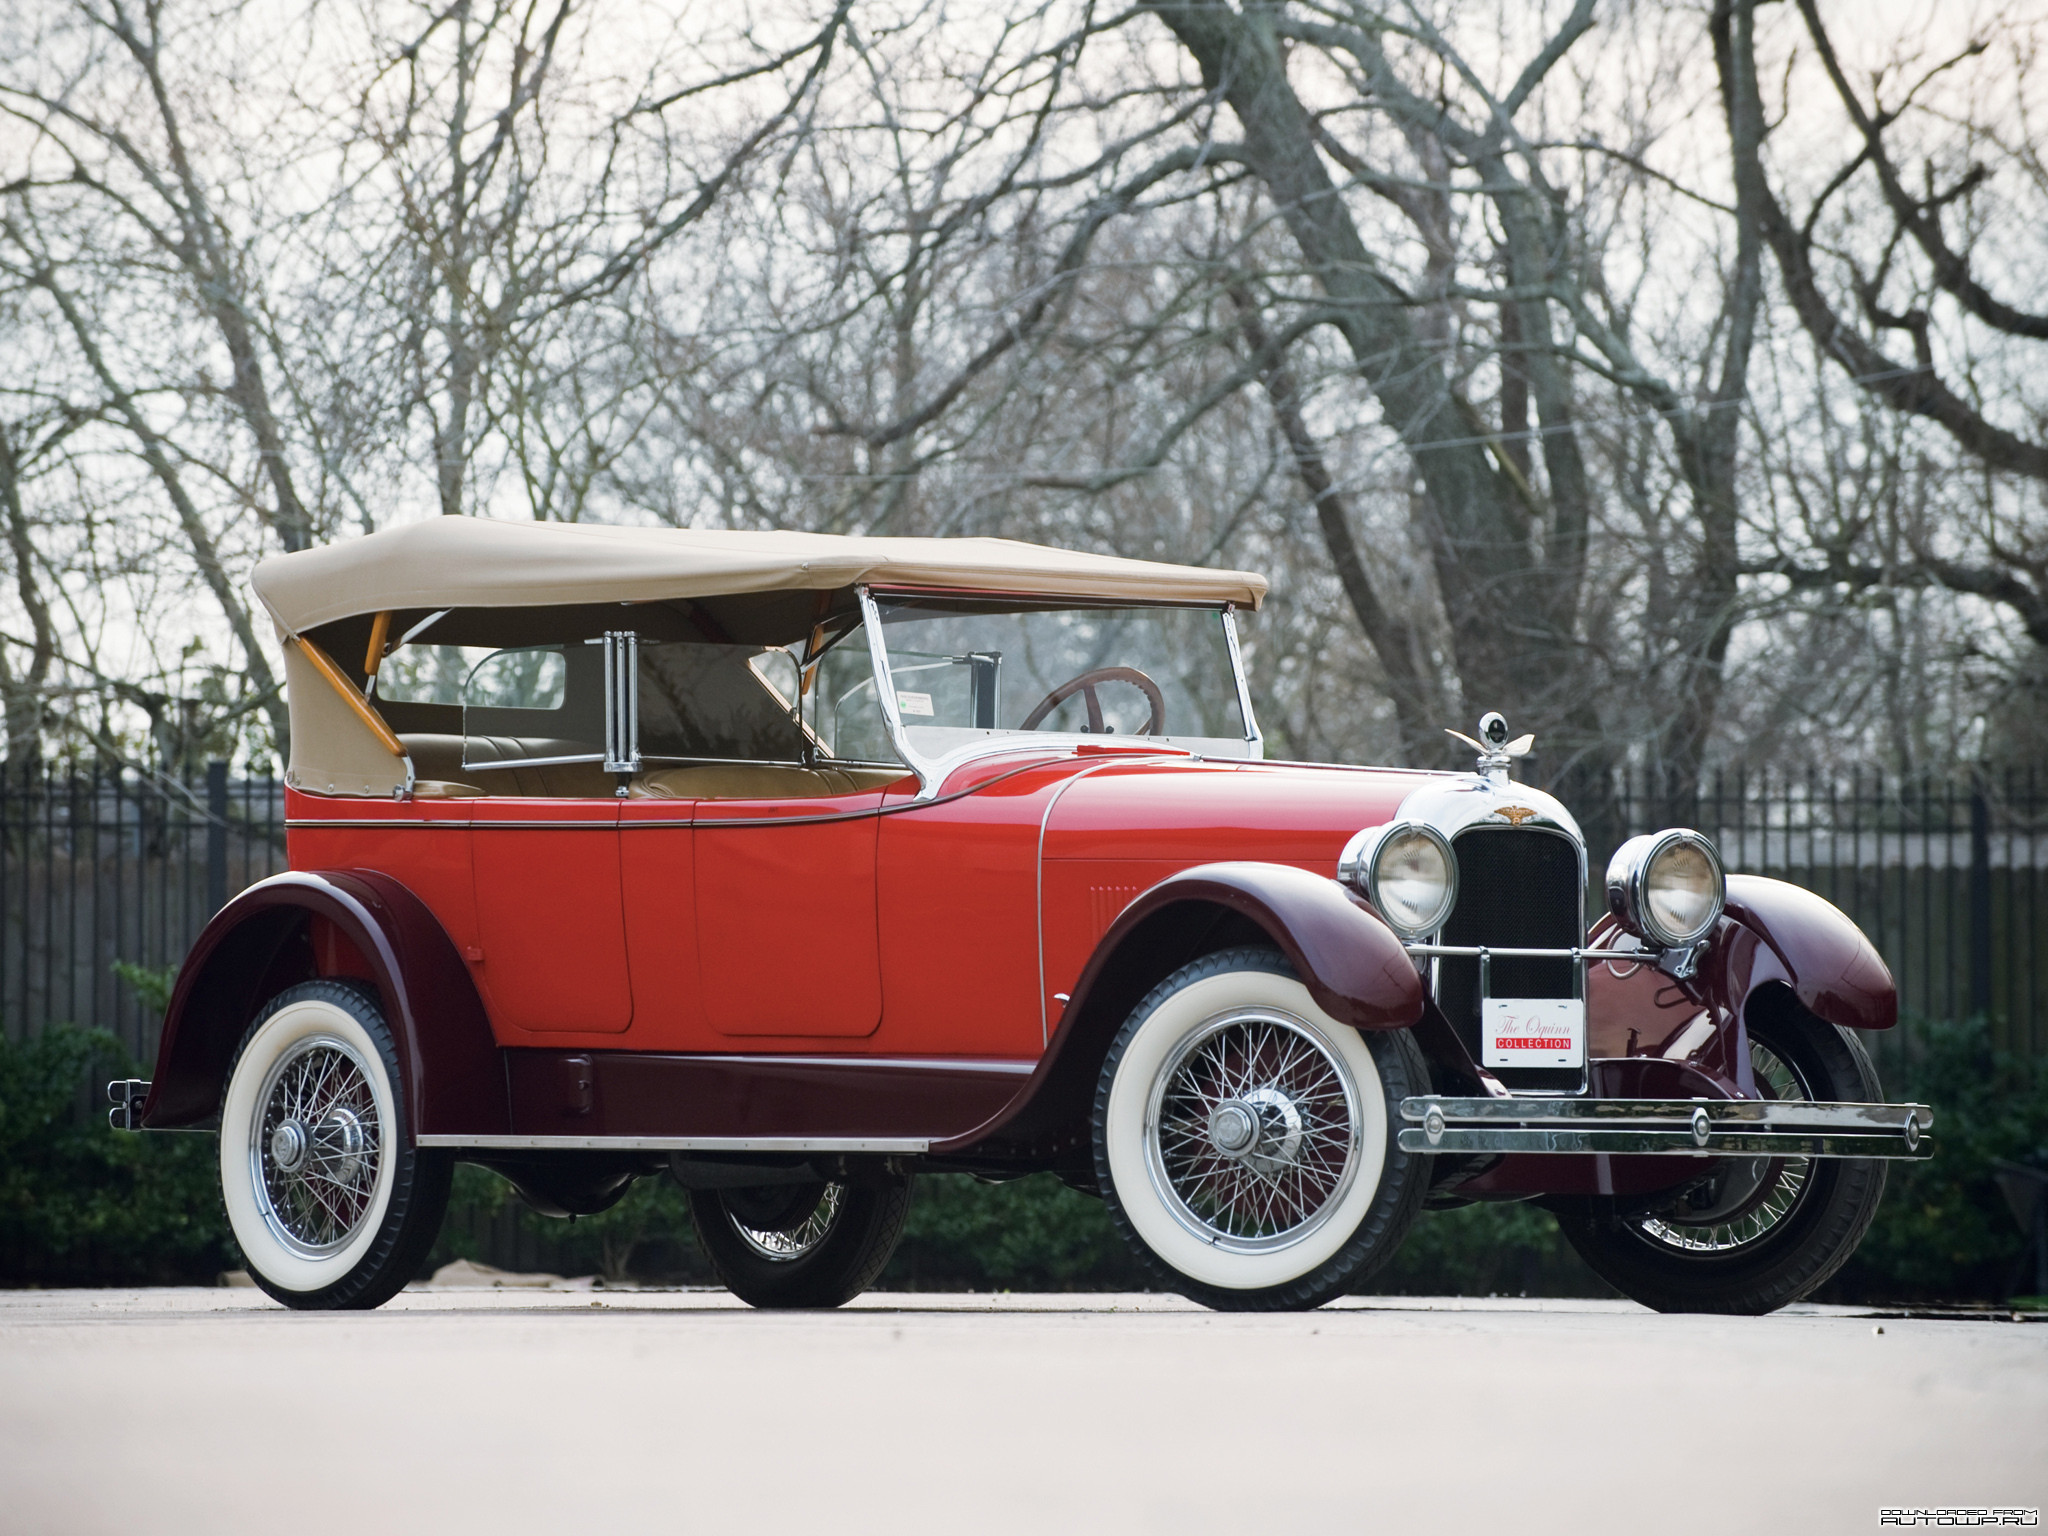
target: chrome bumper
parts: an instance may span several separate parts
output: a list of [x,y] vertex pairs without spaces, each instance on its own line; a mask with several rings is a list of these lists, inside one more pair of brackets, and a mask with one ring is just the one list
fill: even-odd
[[1672,1101],[1603,1099],[1445,1098],[1405,1098],[1398,1144],[1404,1152],[1480,1154],[1511,1153],[1713,1156],[1722,1155],[1920,1159],[1933,1155],[1931,1110],[1925,1105],[1729,1100]]

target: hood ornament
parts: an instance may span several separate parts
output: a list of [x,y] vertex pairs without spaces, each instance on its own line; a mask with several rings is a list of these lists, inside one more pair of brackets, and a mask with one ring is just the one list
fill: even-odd
[[1534,734],[1526,734],[1510,742],[1506,720],[1499,712],[1489,712],[1478,722],[1479,740],[1448,728],[1447,733],[1471,746],[1478,754],[1477,772],[1493,786],[1503,786],[1515,759],[1528,755],[1533,748]]

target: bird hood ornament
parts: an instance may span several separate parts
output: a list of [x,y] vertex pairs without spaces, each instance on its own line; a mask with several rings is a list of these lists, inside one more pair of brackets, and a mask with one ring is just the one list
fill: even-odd
[[1509,741],[1507,722],[1499,712],[1488,712],[1478,723],[1478,739],[1447,728],[1447,733],[1472,747],[1478,755],[1477,771],[1490,785],[1503,786],[1515,759],[1528,755],[1533,750],[1534,734],[1526,734]]

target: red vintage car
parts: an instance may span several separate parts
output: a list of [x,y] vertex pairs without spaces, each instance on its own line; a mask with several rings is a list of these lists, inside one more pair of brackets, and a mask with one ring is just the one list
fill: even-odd
[[1858,1033],[1893,1026],[1896,994],[1885,964],[1841,912],[1794,886],[1724,873],[1708,839],[1680,828],[1628,842],[1606,870],[1607,911],[1588,929],[1586,843],[1566,806],[1509,776],[1527,745],[1489,714],[1469,774],[1264,761],[1233,617],[1265,595],[1257,575],[1100,557],[1007,542],[637,529],[440,519],[262,563],[254,585],[282,633],[290,688],[289,871],[245,890],[208,925],[179,974],[152,1081],[113,1084],[118,1125],[218,1129],[224,1204],[256,1282],[290,1307],[375,1307],[417,1274],[441,1223],[455,1161],[491,1166],[552,1215],[602,1211],[638,1177],[667,1173],[687,1188],[702,1245],[730,1289],[756,1306],[837,1306],[873,1282],[899,1237],[918,1170],[1053,1174],[1102,1200],[1156,1282],[1216,1308],[1305,1308],[1357,1287],[1391,1255],[1425,1204],[1538,1199],[1602,1277],[1657,1309],[1763,1313],[1811,1292],[1849,1256],[1875,1213],[1886,1159],[1929,1154],[1927,1109],[1886,1103]]

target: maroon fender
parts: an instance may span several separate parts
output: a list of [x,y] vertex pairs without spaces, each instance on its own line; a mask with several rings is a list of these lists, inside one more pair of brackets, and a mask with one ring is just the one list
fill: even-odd
[[1758,876],[1732,875],[1727,878],[1726,913],[1735,930],[1725,929],[1709,960],[1715,990],[1738,1009],[1749,995],[1767,982],[1783,981],[1811,1013],[1838,1026],[1869,1030],[1891,1029],[1897,1021],[1897,994],[1893,977],[1873,946],[1848,916],[1819,896],[1791,884]]
[[1084,1003],[1125,940],[1177,906],[1195,903],[1226,909],[1252,921],[1281,949],[1320,1007],[1340,1022],[1367,1030],[1409,1027],[1421,1017],[1425,994],[1420,974],[1400,941],[1368,903],[1331,879],[1289,865],[1255,862],[1225,862],[1194,866],[1151,887],[1121,914],[1101,941],[1080,978],[1069,1011]]
[[1160,881],[1130,904],[1106,932],[1083,970],[1036,1070],[1011,1102],[985,1125],[932,1149],[938,1153],[1023,1150],[1074,1162],[1088,1142],[1087,1114],[1101,1060],[1116,1031],[1151,988],[1189,960],[1240,944],[1271,943],[1282,951],[1319,1006],[1337,1021],[1364,1030],[1405,1029],[1421,1019],[1425,997],[1421,976],[1399,940],[1369,905],[1330,878],[1287,865],[1245,861],[1197,865]]
[[141,1115],[144,1127],[162,1129],[199,1125],[217,1114],[227,1071],[246,1027],[267,1000],[291,985],[322,976],[353,976],[375,985],[401,1057],[409,1122],[416,1133],[504,1133],[508,1128],[506,1077],[487,1017],[466,967],[446,933],[423,902],[392,877],[369,871],[293,871],[274,876],[247,889],[216,914],[192,948],[180,972],[163,1026],[152,1086]]

